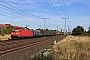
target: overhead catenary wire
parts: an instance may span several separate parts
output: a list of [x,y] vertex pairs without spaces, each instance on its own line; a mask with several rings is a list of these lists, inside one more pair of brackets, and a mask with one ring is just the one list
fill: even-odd
[[[46,2],[50,7],[57,15],[61,17],[61,16],[53,5],[52,2],[49,0],[50,4],[48,2],[47,0],[45,0]],[[63,9],[62,10],[64,12]],[[55,25],[54,23],[53,25]],[[52,7],[51,6],[52,5]],[[51,4],[51,5],[50,4]],[[61,8],[62,8],[62,7]],[[65,13],[64,13],[65,14]]]
[[64,0],[63,1],[64,5],[67,16],[69,18],[67,11],[66,5]]
[[[21,17],[17,18],[16,18],[9,16],[8,16],[5,14],[0,14],[0,15],[8,18],[13,19],[11,22],[12,23],[14,19],[14,21],[17,21],[18,18],[19,20],[18,21],[24,20],[23,19],[25,18],[19,18]],[[36,23],[30,22],[31,24],[38,25]],[[0,13],[1,11],[7,13],[5,11],[1,10],[0,9]],[[5,10],[7,10],[7,9],[0,7],[1,8]],[[25,23],[21,23],[19,24],[23,24]]]
[[[0,1],[1,2],[0,5],[1,6],[8,9],[17,13],[20,15],[22,15],[30,17],[31,16],[24,14],[26,13],[18,9],[13,6],[12,6],[8,3],[4,1]],[[12,19],[13,19],[13,18],[5,15],[1,15]],[[2,4],[3,3],[5,4]],[[6,9],[5,8],[5,10],[6,10]]]
[[[53,3],[51,2],[51,0],[49,0],[50,4],[47,2],[47,0],[45,0],[52,10],[54,11],[56,14],[61,17],[61,14],[56,10],[56,8],[53,6]],[[64,11],[63,11],[62,6],[61,8],[64,14],[65,15]],[[52,7],[50,6],[51,3]],[[60,1],[59,2],[60,3]],[[60,5],[62,5],[60,4]],[[53,8],[52,7],[53,7]]]
[[2,6],[9,9],[14,11],[20,14],[24,15],[24,14],[11,8],[6,6],[2,4],[0,4]]
[[[10,20],[11,25],[12,23],[16,24],[14,23],[24,24],[24,26],[26,21],[24,20],[24,23],[20,23],[20,20],[22,20],[25,18],[15,18],[5,15],[0,14],[0,16],[4,17],[8,18],[7,17],[11,19],[12,19],[14,20]],[[30,24],[38,25],[36,23],[30,22]],[[19,20],[16,19],[21,19]],[[15,20],[14,22],[12,21]],[[16,22],[15,23],[15,21],[16,21]]]
[[22,11],[28,14],[41,19],[42,18],[31,13],[27,13],[29,12],[18,5],[13,2],[14,1],[8,0],[9,1],[13,4],[17,6],[22,9],[24,10]]
[[[24,16],[28,16],[28,17],[33,18],[33,17],[31,17],[30,15],[25,12],[9,4],[10,4],[4,1],[1,1],[2,3],[4,3],[4,5],[3,4],[0,4],[2,6],[11,10],[12,10],[18,13],[18,14],[24,15]],[[34,18],[34,20],[37,20],[37,19]],[[39,21],[43,23],[42,21],[38,20]],[[8,6],[10,6],[9,8]],[[5,6],[8,5],[8,6]],[[5,5],[5,4],[7,4]],[[33,15],[34,16],[34,15]]]
[[[49,2],[46,0],[45,1],[48,5],[53,11],[55,14],[61,17],[61,16],[57,11],[55,8],[52,8],[55,6],[51,7],[52,4],[53,5],[51,1],[50,0],[51,4],[50,6]],[[51,23],[54,25],[56,24]]]
[[[42,18],[31,13],[28,13],[28,11],[24,9],[10,0],[7,1],[9,1],[13,4],[17,6],[22,9],[24,10],[22,10],[18,9],[21,11],[29,15],[31,15],[40,19]],[[36,19],[32,17],[33,19],[37,20],[39,19]],[[39,21],[43,23],[45,22]]]
[[[4,6],[5,8],[7,7],[9,7],[9,8],[6,9],[8,9],[11,10],[19,14],[19,15],[27,16],[30,17],[30,15],[27,12],[25,12],[25,10],[21,10],[20,8],[14,7],[12,6],[13,5],[7,2],[5,2],[3,5],[5,4],[5,6]],[[57,15],[59,16],[57,12]],[[11,9],[9,9],[10,7]],[[53,7],[52,9],[54,9]],[[5,6],[7,6],[5,7]],[[52,2],[51,3],[52,3]],[[11,5],[11,6],[10,6]],[[51,6],[51,5],[50,5]]]
[[[54,11],[58,16],[61,16],[61,14],[56,10],[56,8],[53,6],[53,3],[51,2],[51,0],[48,0],[49,1],[45,0],[47,4],[50,6],[51,9]],[[69,18],[69,16],[68,16],[68,12],[67,12],[66,4],[65,4],[65,1],[63,0],[64,6],[65,7],[65,13],[61,5],[60,0],[58,0],[59,4],[63,13],[65,15],[65,17]],[[51,3],[49,4],[48,1]],[[66,14],[65,14],[66,11]],[[50,5],[50,4],[52,4]],[[52,5],[52,7],[51,6]]]
[[[5,2],[4,4],[0,4],[2,6],[13,11],[17,12],[19,14],[26,16],[25,14],[12,8],[7,6],[6,7],[7,3],[5,6]],[[0,2],[3,3],[1,0]]]
[[52,4],[50,5],[47,0],[45,0],[46,2],[53,11],[59,16],[61,16],[57,11],[56,9],[51,7],[51,5],[54,7],[51,2],[52,1],[48,1]]
[[[17,8],[12,5],[11,5],[8,3],[2,0],[1,2],[7,5],[12,8],[12,9],[17,11],[21,13],[22,12],[24,12],[22,11],[21,10]],[[22,14],[23,14],[24,13],[22,13]]]
[[[27,21],[23,20],[24,18],[14,18],[6,15],[0,14],[0,16],[12,19],[14,19],[10,21],[12,25],[13,21],[13,20],[17,21],[17,22],[21,20],[22,20],[25,22]],[[31,24],[38,25],[32,22],[29,23]],[[21,23],[19,24],[23,24],[25,23]],[[0,11],[1,11],[1,10],[0,9]],[[20,20],[17,20],[18,19]]]
[[24,14],[27,14],[23,11],[17,8],[12,5],[11,5],[8,3],[2,0],[1,2],[9,6],[14,10],[15,10],[20,13],[21,13],[26,16],[28,16]]
[[[12,8],[7,5],[3,4],[0,4],[1,6],[10,10],[17,12],[18,14],[25,15],[25,16],[27,15],[22,12],[16,10]],[[35,23],[36,22],[32,23],[37,26]],[[30,16],[28,16],[27,14],[28,17]],[[6,16],[5,15],[5,17],[6,17]]]
[[49,0],[49,1],[53,8],[60,17],[61,15],[60,14],[53,5],[54,4],[50,1],[52,0]]
[[[5,10],[0,10],[0,12],[3,11],[1,12],[5,12],[4,16],[14,19],[17,19],[18,17],[17,18],[11,17],[6,15],[7,12],[4,11],[10,11],[11,12],[12,11],[12,13],[16,14],[14,13],[17,13],[13,11],[11,9],[11,11],[7,9],[8,8],[0,7],[0,9],[4,9]],[[20,13],[19,15],[21,15]],[[9,14],[9,13],[8,12],[8,14]],[[1,14],[0,13],[0,15],[1,15]],[[20,18],[20,17],[19,16],[19,18]]]
[[64,15],[65,17],[66,15],[61,5],[60,0],[58,0],[60,7]]

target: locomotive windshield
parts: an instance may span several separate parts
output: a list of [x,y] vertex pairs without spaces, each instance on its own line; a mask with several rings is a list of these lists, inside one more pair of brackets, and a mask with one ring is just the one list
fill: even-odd
[[12,30],[12,32],[18,32],[18,30]]

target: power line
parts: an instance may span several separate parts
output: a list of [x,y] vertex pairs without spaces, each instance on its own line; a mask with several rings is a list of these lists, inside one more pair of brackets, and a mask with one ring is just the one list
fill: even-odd
[[57,13],[60,17],[61,16],[54,6],[53,5],[51,1],[52,0],[49,0],[49,1],[54,9]]
[[61,5],[60,0],[58,0],[60,7],[64,15],[65,15],[64,11]]
[[66,5],[64,0],[63,1],[65,8],[68,19],[69,17],[67,11]]
[[[8,7],[9,9],[11,9],[15,11],[24,15],[23,15],[28,16],[28,15],[26,15],[26,13],[23,11],[15,7],[13,5],[11,5],[4,1],[0,1],[5,4],[11,7]],[[9,8],[12,7],[12,8]],[[5,5],[4,6],[5,6]],[[14,8],[14,9],[13,8]],[[17,11],[18,10],[18,11]],[[30,17],[30,16],[29,16]]]
[[24,12],[28,14],[41,19],[41,17],[39,17],[33,14],[29,13],[26,12],[28,11],[26,10],[21,7],[10,0],[9,0],[11,3],[15,5],[24,10],[23,12]]
[[9,9],[14,11],[20,14],[24,15],[26,14],[23,14],[23,13],[11,8],[2,4],[0,4],[2,6]]
[[[46,2],[53,11],[59,16],[61,16],[57,11],[56,9],[51,7],[49,3],[48,4],[47,0],[45,0]],[[53,7],[54,7],[52,3],[50,2],[52,1],[49,1]]]
[[[17,21],[19,21],[25,19],[23,18],[18,17],[20,18],[15,18],[5,15],[7,14],[3,15],[5,14],[0,14],[0,16],[8,17],[9,18],[14,20],[15,22],[17,19],[21,19]],[[31,24],[38,25],[32,22],[29,23]],[[0,12],[2,11],[4,10],[0,10]],[[11,23],[13,22],[12,20]],[[0,8],[2,8],[1,6]],[[24,24],[23,22],[22,24]],[[6,13],[6,12],[5,11],[5,13]],[[21,23],[20,22],[20,24],[21,24]]]
[[26,10],[21,7],[10,0],[9,0],[11,3],[17,6],[22,9],[24,10],[17,9],[19,10],[27,14],[27,15],[31,15],[32,17],[31,18],[33,18],[35,20],[37,20],[43,23],[45,23],[39,20],[34,18],[33,17],[36,17],[41,19],[41,17],[39,17],[33,14],[27,12],[27,10]]
[[[0,17],[1,16],[7,17],[16,21],[17,19],[19,18],[14,18],[6,15],[1,15],[0,13]],[[17,22],[21,24],[25,24],[25,20],[24,23],[20,23],[20,21],[21,20],[23,20],[23,18],[20,18],[20,20],[17,21]],[[30,22],[30,24],[38,25],[36,23]],[[12,20],[11,23],[14,23]],[[19,22],[18,22],[18,21],[19,21]]]
[[[51,6],[48,2],[47,0],[45,0],[45,1],[53,11],[55,13],[59,16],[61,15],[58,15],[58,14]],[[56,24],[51,23],[54,25]]]
[[[9,9],[12,10],[20,14],[24,15],[24,16],[28,16],[28,17],[33,18],[33,17],[29,16],[29,14],[26,13],[27,13],[7,3],[5,1],[1,1],[3,3],[10,6],[10,7],[8,7],[2,4],[0,4],[2,6]],[[34,18],[36,21],[37,19]],[[13,8],[10,8],[10,7],[13,7]],[[17,11],[18,9],[19,11]],[[35,16],[34,14],[33,16]],[[40,22],[42,22],[41,20]],[[15,8],[13,9],[13,8]],[[38,20],[39,21],[39,20]]]

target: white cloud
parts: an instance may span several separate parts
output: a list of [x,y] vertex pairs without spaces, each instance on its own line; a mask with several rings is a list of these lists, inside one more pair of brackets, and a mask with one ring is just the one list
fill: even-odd
[[33,3],[32,0],[27,0],[27,2],[32,3]]

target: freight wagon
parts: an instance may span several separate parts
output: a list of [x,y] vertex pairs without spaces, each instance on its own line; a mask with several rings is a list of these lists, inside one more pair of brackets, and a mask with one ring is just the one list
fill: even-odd
[[42,36],[40,32],[40,30],[34,30],[33,29],[34,37],[38,37]]

